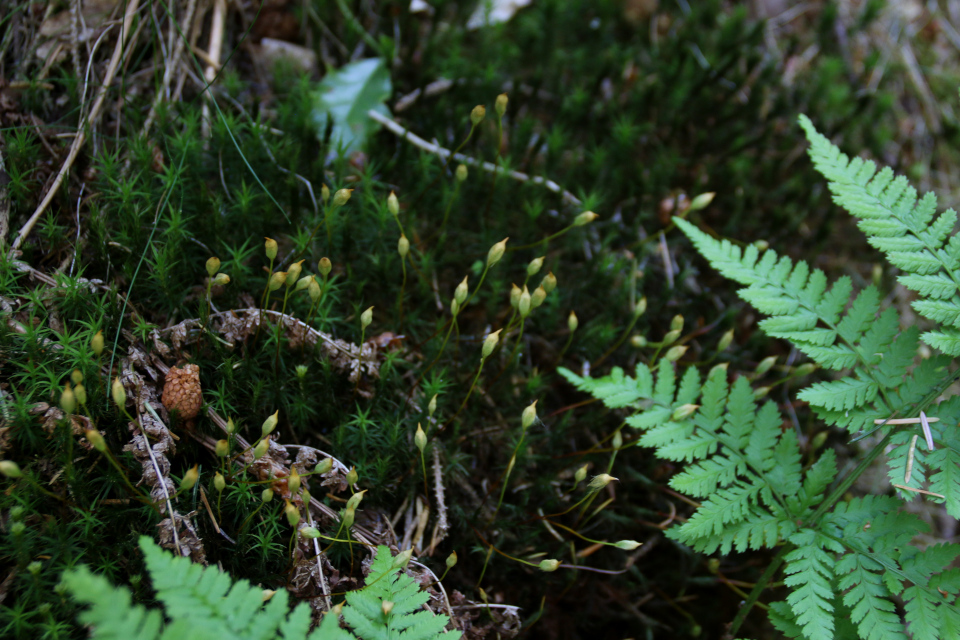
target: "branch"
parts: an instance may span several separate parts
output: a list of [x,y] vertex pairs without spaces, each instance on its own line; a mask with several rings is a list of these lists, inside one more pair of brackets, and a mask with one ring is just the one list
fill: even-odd
[[[518,181],[527,182],[544,186],[548,190],[561,196],[564,201],[576,207],[582,206],[582,202],[578,198],[558,184],[541,176],[530,176],[524,173],[507,169],[497,166],[492,163],[475,159],[456,152],[452,158],[464,164],[479,168],[490,173],[503,174]],[[427,141],[406,129],[390,118],[374,110],[368,110],[367,116],[386,127],[390,132],[424,150],[445,159],[449,158],[452,152],[445,148]]]

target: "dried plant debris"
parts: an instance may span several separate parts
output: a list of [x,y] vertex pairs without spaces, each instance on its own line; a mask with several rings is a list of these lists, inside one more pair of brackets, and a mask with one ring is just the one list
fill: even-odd
[[519,634],[521,623],[519,616],[519,608],[510,605],[477,603],[468,599],[460,592],[455,589],[451,595],[451,603],[454,614],[453,618],[455,626],[463,631],[463,637],[475,640],[494,637],[505,638],[513,638]]
[[175,437],[160,419],[160,413],[166,411],[158,398],[158,391],[155,383],[147,379],[136,369],[145,370],[154,380],[158,377],[144,352],[131,346],[128,356],[122,359],[120,380],[127,394],[127,404],[132,404],[137,420],[128,425],[132,435],[131,441],[122,450],[131,452],[141,465],[143,474],[141,482],[150,487],[150,496],[160,513],[168,515],[159,525],[159,543],[165,548],[174,550],[178,555],[187,556],[196,562],[206,564],[204,548],[191,522],[174,510],[171,497],[176,493],[174,484],[170,477],[171,466],[168,457],[176,452]]
[[205,329],[199,319],[190,319],[163,330],[177,351],[196,340],[203,330],[215,332],[228,343],[235,344],[244,342],[255,334],[261,321],[280,322],[291,349],[298,349],[305,344],[311,348],[319,346],[324,357],[329,360],[336,370],[347,375],[351,382],[357,383],[360,377],[358,392],[363,397],[372,397],[373,391],[364,384],[380,378],[379,369],[387,352],[399,348],[403,341],[391,332],[376,336],[359,345],[335,338],[314,329],[292,316],[253,308],[219,312],[211,315]]

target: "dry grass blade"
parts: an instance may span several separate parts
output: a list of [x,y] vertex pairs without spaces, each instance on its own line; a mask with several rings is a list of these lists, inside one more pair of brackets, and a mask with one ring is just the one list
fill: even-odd
[[132,26],[139,4],[139,0],[130,0],[124,17],[122,29],[102,83],[96,97],[94,104],[89,113],[85,125],[80,127],[70,149],[67,157],[46,194],[34,212],[22,227],[12,245],[13,250],[19,249],[43,213],[59,191],[60,186],[72,167],[82,146],[86,140],[87,130],[92,127],[99,117],[105,101],[106,95],[115,77],[123,52],[132,32]]

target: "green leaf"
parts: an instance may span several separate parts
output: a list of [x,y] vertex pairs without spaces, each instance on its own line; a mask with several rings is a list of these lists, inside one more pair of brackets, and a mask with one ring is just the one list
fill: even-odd
[[333,124],[330,144],[334,150],[342,148],[346,154],[361,150],[369,136],[379,126],[365,114],[372,109],[386,116],[390,115],[384,101],[390,97],[392,90],[390,75],[383,61],[377,57],[348,64],[327,74],[314,93],[313,117],[319,136],[323,136],[331,119]]
[[843,548],[837,543],[813,530],[803,529],[789,538],[798,547],[786,556],[785,584],[793,588],[787,599],[805,636],[811,640],[834,640],[834,614],[832,581],[834,574],[834,557],[829,551],[842,552]]

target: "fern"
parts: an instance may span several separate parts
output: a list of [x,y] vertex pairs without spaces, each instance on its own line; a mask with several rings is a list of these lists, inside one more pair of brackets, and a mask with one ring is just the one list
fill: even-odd
[[[951,234],[957,217],[953,210],[937,215],[934,196],[919,197],[904,179],[863,160],[849,160],[802,118],[815,166],[827,177],[836,201],[856,216],[869,241],[903,272],[899,281],[918,294],[914,309],[939,326],[922,334],[916,327],[903,327],[895,308],[882,309],[880,292],[873,286],[857,292],[846,276],[831,283],[823,272],[774,253],[713,238],[681,218],[675,222],[714,268],[744,286],[738,294],[767,316],[759,325],[769,335],[789,341],[818,365],[836,372],[835,379],[811,385],[799,393],[822,420],[858,436],[879,430],[881,438],[856,469],[839,479],[835,454],[829,449],[804,470],[796,432],[782,429],[783,419],[773,402],[759,405],[746,377],[729,382],[725,366],[715,366],[701,383],[701,373],[692,365],[679,378],[674,363],[639,364],[632,378],[617,368],[601,379],[587,379],[562,369],[565,378],[613,408],[634,410],[626,423],[642,432],[639,445],[655,448],[661,458],[687,464],[670,482],[671,487],[700,500],[696,511],[667,535],[704,553],[778,549],[773,564],[746,601],[751,607],[780,567],[788,597],[769,606],[770,621],[788,637],[815,640],[839,638],[935,640],[960,637],[960,569],[947,569],[960,554],[960,545],[939,545],[921,549],[910,543],[927,525],[901,508],[904,500],[917,499],[916,489],[926,489],[955,517],[960,517],[960,439],[954,426],[960,421],[960,397],[939,399],[953,379],[950,356],[960,355],[960,237]],[[870,463],[886,452],[891,481],[904,487],[895,496],[867,496],[843,501],[847,490]],[[889,417],[917,417],[921,411],[940,420],[929,423],[936,448],[928,451],[918,425],[887,424]],[[914,363],[921,341],[943,353]],[[743,621],[741,614],[730,629],[732,635]]]
[[[81,622],[92,627],[94,638],[124,640],[176,639],[199,640],[227,637],[243,640],[297,639],[322,640],[388,639],[419,640],[459,640],[460,632],[442,633],[449,617],[418,609],[430,598],[413,579],[400,571],[387,547],[379,547],[364,589],[348,593],[341,614],[357,635],[340,628],[336,615],[325,615],[321,625],[308,635],[311,620],[309,607],[303,602],[290,611],[287,591],[280,590],[262,607],[264,591],[243,580],[235,581],[214,568],[197,565],[185,558],[176,558],[162,550],[145,536],[139,541],[159,601],[163,604],[163,613],[133,604],[129,589],[114,586],[82,566],[64,574],[63,583],[77,601],[91,606],[80,615]],[[393,602],[392,610],[385,607],[384,602]]]

